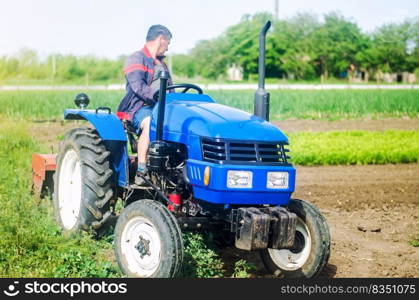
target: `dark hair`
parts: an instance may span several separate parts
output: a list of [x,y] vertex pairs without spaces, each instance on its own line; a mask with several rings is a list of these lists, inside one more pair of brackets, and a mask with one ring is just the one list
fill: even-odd
[[149,29],[147,34],[146,41],[152,41],[159,37],[161,35],[162,35],[167,39],[171,39],[172,37],[172,35],[168,28],[162,25],[152,25]]

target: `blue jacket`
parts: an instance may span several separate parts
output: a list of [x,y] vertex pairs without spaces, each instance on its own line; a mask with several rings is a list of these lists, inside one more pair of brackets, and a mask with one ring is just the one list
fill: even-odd
[[[145,104],[153,105],[155,101],[153,98],[154,91],[150,87],[154,74],[154,68],[158,60],[153,58],[145,45],[144,48],[135,52],[126,59],[124,70],[126,81],[126,94],[122,100],[117,111],[125,114],[127,119],[132,120],[134,114]],[[160,62],[166,70],[169,70],[163,61],[163,57],[159,58]],[[169,78],[168,85],[172,84],[171,78],[170,80]]]

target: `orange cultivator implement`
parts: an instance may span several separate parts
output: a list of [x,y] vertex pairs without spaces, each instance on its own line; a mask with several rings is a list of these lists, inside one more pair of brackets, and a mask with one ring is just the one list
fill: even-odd
[[34,153],[32,156],[32,162],[33,180],[32,191],[37,197],[41,197],[47,195],[52,195],[54,187],[53,180],[53,175],[56,169],[56,154],[44,154]]

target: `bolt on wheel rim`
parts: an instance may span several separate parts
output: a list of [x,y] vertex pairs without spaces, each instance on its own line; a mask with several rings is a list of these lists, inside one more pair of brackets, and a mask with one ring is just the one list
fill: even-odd
[[79,158],[76,152],[71,149],[66,152],[63,159],[60,170],[59,178],[58,197],[59,211],[63,227],[68,230],[72,229],[76,224],[79,218],[81,202],[81,166]]
[[307,226],[302,219],[298,218],[297,217],[296,236],[299,235],[298,240],[303,244],[299,245],[297,252],[295,249],[268,249],[269,254],[273,261],[280,269],[288,271],[294,271],[302,267],[306,262],[311,252],[312,238]]
[[127,265],[127,267],[131,273],[138,275],[140,277],[150,277],[156,271],[159,266],[161,258],[161,242],[160,237],[152,222],[143,217],[134,217],[125,226],[121,238],[121,251],[125,258]]

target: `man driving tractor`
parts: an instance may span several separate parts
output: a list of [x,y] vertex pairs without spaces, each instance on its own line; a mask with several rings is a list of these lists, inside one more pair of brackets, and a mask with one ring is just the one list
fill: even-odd
[[[171,32],[164,26],[160,25],[154,25],[149,28],[146,38],[146,42],[144,46],[141,50],[135,52],[126,59],[124,70],[126,81],[126,94],[122,100],[118,108],[118,113],[123,113],[126,120],[130,121],[135,130],[135,134],[139,136],[138,141],[137,153],[138,157],[138,165],[135,180],[135,185],[144,185],[145,182],[141,175],[145,174],[147,170],[146,161],[150,140],[149,133],[152,110],[157,100],[154,96],[159,89],[160,85],[160,74],[163,70],[169,73],[167,66],[163,60],[172,36]],[[168,85],[173,84],[169,74]]]

